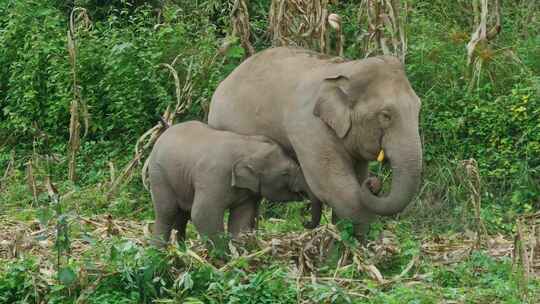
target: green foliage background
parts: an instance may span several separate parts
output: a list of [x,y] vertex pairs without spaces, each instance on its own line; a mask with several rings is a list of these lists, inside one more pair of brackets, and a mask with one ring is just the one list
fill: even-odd
[[[88,106],[90,118],[89,132],[82,142],[82,152],[78,159],[78,171],[83,173],[82,182],[94,182],[108,160],[126,161],[134,141],[157,121],[157,117],[174,99],[173,83],[167,72],[157,67],[161,63],[170,63],[178,55],[177,67],[182,78],[191,62],[195,76],[194,105],[182,120],[204,117],[203,105],[207,105],[216,86],[242,60],[243,52],[237,42],[224,56],[216,55],[219,47],[230,33],[229,18],[231,3],[226,1],[73,1],[25,1],[2,0],[0,7],[0,143],[5,162],[10,150],[15,150],[18,158],[24,158],[35,145],[39,151],[50,149],[65,158],[67,141],[69,137],[69,105],[73,97],[66,35],[70,8],[74,5],[87,8],[92,22],[91,29],[77,31],[78,55],[77,67],[82,97]],[[492,52],[485,65],[479,85],[470,90],[465,46],[472,28],[472,17],[467,15],[465,1],[410,1],[408,29],[409,43],[406,68],[414,88],[423,101],[421,126],[424,142],[426,164],[473,158],[477,159],[487,183],[498,195],[512,193],[500,203],[520,211],[529,210],[537,203],[540,160],[540,107],[539,103],[540,71],[540,39],[537,22],[526,22],[531,13],[527,6],[511,3],[503,3],[502,32],[493,43]],[[331,9],[343,16],[346,57],[354,59],[363,57],[356,41],[363,30],[356,22],[357,4],[353,1],[341,1]],[[269,40],[265,34],[270,1],[254,1],[250,6],[254,46],[259,50],[269,47]],[[159,27],[157,9],[162,9]]]
[[[149,197],[137,178],[112,201],[93,187],[108,178],[108,162],[113,161],[119,168],[131,159],[136,139],[158,121],[157,116],[175,101],[173,79],[159,64],[170,63],[178,56],[175,67],[183,81],[190,66],[193,72],[193,106],[178,121],[204,118],[204,112],[217,85],[243,60],[244,52],[237,41],[224,53],[218,52],[223,43],[231,40],[229,15],[233,1],[207,0],[144,1],[140,0],[23,0],[0,0],[0,175],[14,152],[17,169],[8,190],[0,191],[0,207],[14,207],[20,220],[44,216],[43,209],[29,211],[19,208],[33,199],[24,184],[23,166],[35,150],[39,154],[52,153],[58,161],[53,164],[53,177],[62,191],[77,190],[65,204],[71,209],[90,214],[108,213],[129,218],[152,218]],[[469,89],[470,77],[465,46],[473,29],[470,1],[409,0],[407,72],[413,87],[422,100],[421,131],[424,144],[425,171],[422,192],[402,219],[404,245],[420,231],[452,231],[468,228],[459,219],[472,206],[467,205],[468,194],[458,173],[461,159],[477,159],[482,177],[482,215],[490,231],[512,232],[517,215],[540,210],[540,30],[538,6],[528,6],[526,1],[502,1],[502,31],[482,54],[486,59],[479,83]],[[442,297],[459,300],[462,292],[475,301],[517,302],[520,296],[509,282],[510,265],[497,263],[487,256],[477,256],[454,269],[434,269],[434,282],[442,288],[428,291],[401,285],[389,293],[374,288],[371,303],[400,303],[405,299],[425,304]],[[250,299],[258,303],[296,302],[296,291],[287,286],[294,284],[283,269],[277,266],[254,273],[237,270],[223,278],[203,267],[188,272],[177,289],[178,299],[193,303],[199,301],[244,303]],[[117,241],[117,254],[98,247],[99,259],[110,261],[109,267],[114,274],[98,288],[92,303],[118,303],[147,302],[167,295],[161,287],[171,288],[173,279],[167,277],[161,254]],[[89,132],[83,139],[77,162],[77,185],[61,182],[67,179],[67,144],[69,137],[69,108],[73,95],[67,41],[69,13],[73,6],[86,7],[93,26],[77,30],[78,55],[77,66],[81,95],[89,110]],[[29,274],[39,272],[34,260],[28,259],[0,268],[0,303],[10,303],[25,296],[30,303],[34,293]],[[362,59],[358,38],[365,30],[357,24],[358,1],[335,1],[330,10],[342,16],[346,58]],[[258,51],[271,46],[267,35],[269,0],[253,1],[249,2],[253,45]],[[306,292],[311,301],[351,302],[333,285],[310,286]],[[51,289],[50,303],[68,301],[71,289],[59,285]],[[264,229],[282,232],[301,225],[291,220],[279,227],[268,225]],[[274,213],[290,215],[290,209],[284,209]],[[148,282],[161,277],[160,286]]]

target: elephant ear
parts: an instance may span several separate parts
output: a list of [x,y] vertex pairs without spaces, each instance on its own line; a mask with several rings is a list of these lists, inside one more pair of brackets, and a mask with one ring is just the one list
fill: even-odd
[[232,169],[232,175],[231,186],[241,188],[248,189],[256,193],[260,193],[260,176],[252,163],[253,163],[253,159],[251,157],[247,157],[239,160],[234,163]]
[[350,129],[351,127],[351,113],[352,103],[343,89],[343,85],[350,80],[345,76],[340,75],[331,77],[325,79],[320,89],[317,101],[313,111],[313,114],[318,117],[334,130],[339,138],[344,138]]

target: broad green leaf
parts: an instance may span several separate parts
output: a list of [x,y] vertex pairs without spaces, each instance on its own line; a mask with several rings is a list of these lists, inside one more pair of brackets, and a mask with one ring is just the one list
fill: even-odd
[[58,279],[62,284],[66,285],[70,285],[74,283],[77,279],[77,275],[76,274],[71,267],[64,267],[63,269],[62,267],[58,273]]

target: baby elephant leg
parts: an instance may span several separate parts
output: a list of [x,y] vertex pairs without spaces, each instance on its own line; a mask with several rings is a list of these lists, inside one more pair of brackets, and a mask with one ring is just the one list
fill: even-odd
[[198,232],[204,237],[208,237],[214,244],[214,246],[219,247],[222,245],[221,238],[224,232],[224,226],[223,221],[225,208],[218,204],[220,198],[216,198],[203,194],[205,193],[196,193],[195,196],[191,211],[191,219]]
[[256,227],[258,212],[258,205],[257,200],[251,200],[238,205],[233,208],[231,208],[228,223],[228,232],[234,237],[240,233],[254,230]]
[[165,245],[169,239],[171,230],[175,226],[180,210],[174,193],[167,184],[161,183],[155,177],[152,181],[151,190],[152,197],[156,218],[153,230],[154,239],[153,241],[154,245],[161,246]]
[[174,228],[177,230],[177,241],[181,242],[185,240],[186,228],[188,222],[190,218],[190,213],[189,211],[179,210],[176,220]]

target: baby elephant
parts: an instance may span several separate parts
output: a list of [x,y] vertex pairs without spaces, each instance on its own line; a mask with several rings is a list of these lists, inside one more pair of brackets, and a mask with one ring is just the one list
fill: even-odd
[[[153,229],[155,237],[168,241],[172,227],[178,231],[178,240],[184,239],[187,221],[191,218],[198,232],[213,239],[224,231],[223,219],[225,210],[229,208],[228,232],[235,235],[242,231],[254,229],[259,200],[263,197],[271,201],[283,201],[302,200],[302,193],[307,193],[307,185],[298,164],[288,156],[278,144],[263,136],[246,136],[226,131],[216,130],[200,122],[192,121],[172,126],[159,137],[150,155],[149,174],[152,197],[156,215],[156,221]],[[320,218],[320,201],[314,209],[319,212],[317,223]]]

